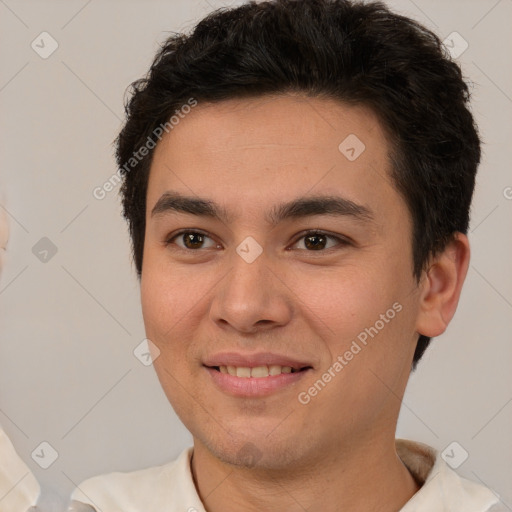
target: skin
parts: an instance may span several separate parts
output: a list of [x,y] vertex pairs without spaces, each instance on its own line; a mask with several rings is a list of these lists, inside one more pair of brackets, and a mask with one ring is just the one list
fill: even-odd
[[[148,185],[141,295],[146,334],[160,352],[153,363],[165,393],[194,440],[192,470],[197,490],[208,512],[253,511],[320,511],[359,510],[391,512],[400,509],[419,488],[396,454],[394,435],[418,335],[436,336],[442,333],[454,314],[469,262],[468,239],[459,233],[445,251],[432,258],[419,283],[412,274],[412,223],[406,204],[391,182],[386,134],[372,111],[331,100],[293,95],[280,95],[197,105],[156,147]],[[203,364],[204,358],[221,351],[250,352],[274,351],[309,362],[312,367],[299,381],[264,398],[231,397],[216,387]],[[277,203],[319,194],[339,195],[369,209],[373,219],[363,220],[348,216],[318,215],[286,220],[271,227],[264,216]],[[365,329],[374,324],[396,302],[403,307],[306,406],[298,401],[298,393],[308,390]],[[185,213],[150,214],[161,195],[172,191],[217,202],[232,216],[229,222]],[[312,250],[306,243],[303,231],[317,229],[349,239],[348,244],[321,238],[326,249]],[[366,145],[357,160],[349,161],[337,147],[351,133]],[[237,246],[250,235],[264,251],[250,264],[236,253]],[[181,229],[199,230],[211,234],[190,249],[175,233]],[[242,456],[249,451],[254,455],[252,465]]]

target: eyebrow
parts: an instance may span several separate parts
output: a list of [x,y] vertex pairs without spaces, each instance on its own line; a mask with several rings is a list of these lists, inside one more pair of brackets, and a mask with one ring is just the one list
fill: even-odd
[[[342,197],[329,195],[300,197],[294,200],[276,205],[267,213],[266,218],[267,222],[274,226],[287,219],[294,219],[317,215],[348,216],[360,221],[370,222],[374,220],[374,215],[369,208]],[[151,212],[151,217],[160,216],[174,212],[183,213],[212,218],[228,224],[232,222],[232,217],[225,208],[210,200],[183,195],[177,192],[165,192],[156,203]]]

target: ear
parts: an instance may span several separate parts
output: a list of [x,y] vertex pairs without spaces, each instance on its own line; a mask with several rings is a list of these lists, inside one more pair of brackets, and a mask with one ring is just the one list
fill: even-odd
[[438,336],[445,331],[455,312],[458,304],[463,284],[467,274],[470,256],[470,248],[467,236],[461,233],[456,233],[454,240],[449,243],[444,250],[432,258],[428,270],[424,272],[421,281],[421,291],[418,316],[415,330],[420,334],[430,337]]

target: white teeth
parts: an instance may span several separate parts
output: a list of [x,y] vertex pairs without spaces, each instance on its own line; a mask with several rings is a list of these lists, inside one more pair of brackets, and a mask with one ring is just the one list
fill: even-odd
[[221,373],[239,377],[242,378],[250,378],[248,377],[260,378],[278,375],[282,373],[289,373],[298,372],[299,370],[292,369],[290,366],[270,365],[271,366],[259,366],[251,368],[247,367],[223,366],[218,367]]
[[273,376],[275,375],[279,375],[281,372],[281,366],[277,365],[271,365],[269,368],[269,375]]
[[267,366],[259,366],[251,369],[251,377],[268,377],[269,375],[269,371]]
[[236,370],[236,375],[237,377],[248,378],[251,376],[251,369],[247,367],[237,367]]

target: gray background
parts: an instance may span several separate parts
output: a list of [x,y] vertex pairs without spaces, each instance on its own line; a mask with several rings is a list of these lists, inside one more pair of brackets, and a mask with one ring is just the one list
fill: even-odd
[[[116,172],[111,143],[122,123],[124,88],[145,73],[159,44],[170,31],[189,30],[200,17],[227,2],[201,1],[120,1],[106,0],[28,1],[0,0],[0,103],[1,187],[11,230],[4,271],[0,281],[0,422],[41,483],[47,502],[69,494],[77,482],[96,474],[117,470],[129,471],[170,461],[192,440],[169,406],[152,369],[141,364],[132,352],[144,337],[138,284],[131,264],[127,228],[121,216],[117,188],[101,201],[94,198],[92,191]],[[473,84],[473,109],[485,142],[484,159],[479,172],[471,223],[472,261],[457,314],[446,333],[435,340],[410,381],[399,422],[398,436],[423,441],[441,450],[456,440],[470,455],[457,471],[494,489],[512,511],[511,471],[512,463],[512,381],[510,376],[512,316],[512,287],[510,265],[512,254],[512,193],[511,156],[512,68],[510,64],[512,0],[444,1],[399,0],[387,4],[433,29],[443,39],[456,30],[470,45],[459,58],[465,75]],[[39,468],[30,455],[44,440],[58,451],[58,459],[46,470]],[[30,46],[43,30],[49,32],[60,47],[44,60]],[[31,250],[44,236],[50,239],[58,251],[44,263]]]

